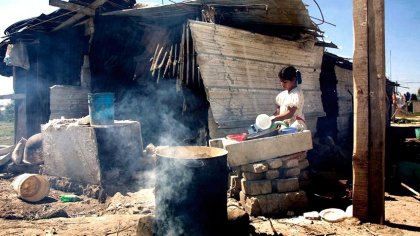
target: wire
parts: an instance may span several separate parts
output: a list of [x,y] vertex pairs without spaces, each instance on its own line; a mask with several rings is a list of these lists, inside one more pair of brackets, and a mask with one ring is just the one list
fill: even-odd
[[324,17],[321,9],[319,5],[316,0],[313,0],[315,4],[316,4],[318,8],[322,18],[322,22],[318,24],[316,24],[317,26],[322,24],[325,23]]

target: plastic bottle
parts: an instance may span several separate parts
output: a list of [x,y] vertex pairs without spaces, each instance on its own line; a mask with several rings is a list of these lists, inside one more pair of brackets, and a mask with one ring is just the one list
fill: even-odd
[[76,202],[81,200],[81,198],[79,196],[75,195],[61,195],[60,198],[61,202]]

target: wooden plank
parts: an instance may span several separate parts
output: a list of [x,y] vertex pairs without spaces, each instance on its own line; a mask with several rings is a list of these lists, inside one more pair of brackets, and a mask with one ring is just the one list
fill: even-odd
[[14,100],[21,99],[25,99],[26,97],[26,95],[24,94],[9,94],[5,95],[0,95],[0,99],[16,99]]
[[385,69],[384,12],[384,0],[379,0],[375,1],[368,1],[368,19],[369,71],[370,118],[369,123],[370,134],[369,157],[369,187],[368,191],[369,195],[369,221],[375,223],[384,224],[385,218],[385,201],[384,197],[385,189],[385,138],[386,114],[386,84]]
[[95,14],[95,10],[84,6],[69,2],[67,2],[59,0],[49,0],[49,5],[53,6],[70,11],[77,11],[85,15],[92,16],[96,15]]
[[[80,11],[77,13],[55,28],[54,27],[53,31],[56,31],[72,24],[76,22],[85,16],[85,14],[81,11]],[[94,11],[100,6],[107,2],[109,0],[96,0],[87,7],[91,9]]]
[[369,97],[368,82],[367,80],[369,68],[368,67],[368,55],[367,50],[368,46],[367,9],[367,0],[353,0],[353,22],[355,43],[355,47],[353,59],[353,76],[355,105],[354,124],[354,138],[355,136],[353,151],[353,216],[358,218],[364,221],[368,220],[368,202],[369,198],[368,191],[369,186],[368,181],[368,176],[369,140]]
[[355,41],[354,67],[355,103],[355,136],[353,166],[354,177],[353,194],[353,215],[364,221],[383,224],[385,216],[384,206],[384,165],[385,143],[385,124],[386,120],[385,103],[385,85],[386,87],[384,56],[384,4],[383,0],[376,1],[364,0],[353,0],[353,6]]

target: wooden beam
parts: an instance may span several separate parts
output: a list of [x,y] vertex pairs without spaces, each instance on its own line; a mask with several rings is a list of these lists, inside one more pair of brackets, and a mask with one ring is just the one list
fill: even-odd
[[367,221],[384,224],[384,168],[386,107],[385,94],[385,86],[386,82],[385,75],[384,52],[384,0],[353,0],[353,10],[354,32],[355,48],[353,60],[353,75],[355,107],[354,116],[354,130],[353,165],[353,215],[363,221]]
[[80,5],[73,3],[63,1],[59,0],[49,0],[49,5],[57,7],[70,11],[76,11],[85,15],[92,16],[96,15],[95,14],[95,9],[91,9],[91,8]]
[[[61,29],[69,25],[73,24],[85,16],[86,15],[81,12],[78,12],[78,13],[71,17],[67,20],[52,30],[55,31]],[[109,0],[97,0],[88,6],[86,7],[94,11],[100,6],[107,2]]]
[[8,94],[6,95],[0,95],[0,99],[25,99],[26,97],[26,95],[24,94]]

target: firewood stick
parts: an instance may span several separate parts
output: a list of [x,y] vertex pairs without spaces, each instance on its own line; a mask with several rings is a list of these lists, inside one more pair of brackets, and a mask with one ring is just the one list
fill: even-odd
[[189,29],[189,24],[187,24],[186,30],[185,35],[186,33],[186,57],[187,55],[186,62],[186,85],[188,85],[190,71],[189,70],[190,52],[189,54],[190,50],[189,39],[190,38]]
[[166,64],[165,70],[164,70],[163,74],[162,79],[164,78],[169,67],[172,62],[172,55],[173,49],[173,45],[171,45],[170,51],[167,63]]
[[159,51],[159,52],[156,58],[152,69],[153,69],[152,71],[152,75],[153,77],[157,66],[157,64],[159,59],[162,51],[163,50],[163,46]]
[[178,61],[176,60],[178,60],[177,55],[178,44],[175,44],[175,50],[174,59],[172,67],[172,77],[175,77],[175,73],[177,72],[176,68],[177,70],[177,65]]
[[154,63],[155,63],[155,58],[158,51],[159,46],[159,42],[156,47],[155,52],[152,58],[151,57],[152,63],[151,64],[150,71],[152,71]]

